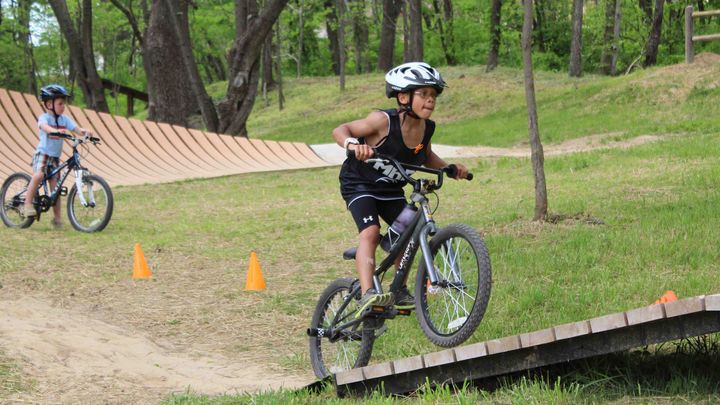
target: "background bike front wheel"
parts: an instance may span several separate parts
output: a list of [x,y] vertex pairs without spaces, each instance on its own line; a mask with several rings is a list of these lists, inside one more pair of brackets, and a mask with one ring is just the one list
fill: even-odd
[[[318,378],[323,378],[338,372],[367,365],[371,356],[374,339],[374,331],[370,329],[364,329],[361,323],[350,328],[340,331],[336,339],[332,341],[328,337],[318,336],[309,337],[310,354],[313,370]],[[353,292],[355,281],[348,278],[341,278],[334,281],[322,292],[311,321],[311,328],[329,330],[331,326],[340,325],[351,320],[357,308],[355,303],[360,293],[359,287],[350,304],[342,309],[346,297]],[[333,320],[338,321],[333,325]]]
[[27,218],[23,216],[22,210],[26,198],[28,185],[32,177],[25,173],[18,172],[13,174],[7,178],[0,189],[0,216],[5,225],[12,228],[27,228],[33,223],[34,217]]
[[430,341],[439,346],[446,347],[453,347],[462,343],[472,335],[482,320],[489,301],[491,289],[491,266],[488,252],[483,240],[475,230],[465,224],[453,224],[439,230],[430,242],[435,270],[439,279],[438,285],[431,285],[424,260],[421,260],[416,279],[416,316],[423,331]]
[[[73,186],[68,194],[67,209],[68,218],[73,227],[77,230],[83,232],[95,232],[102,231],[107,225],[111,218],[113,210],[113,197],[111,189],[105,180],[98,176],[94,175],[84,175],[81,189],[77,189],[77,185]],[[80,198],[80,194],[82,194],[84,201]]]

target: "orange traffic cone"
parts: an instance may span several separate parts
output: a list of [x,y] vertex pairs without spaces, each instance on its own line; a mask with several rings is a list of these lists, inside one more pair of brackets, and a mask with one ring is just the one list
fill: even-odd
[[671,290],[667,290],[659,299],[655,301],[655,304],[668,303],[668,302],[677,301],[678,299],[675,293]]
[[255,251],[251,251],[250,262],[247,277],[245,291],[257,291],[264,290],[266,286],[261,270],[260,264],[257,255]]
[[134,259],[133,268],[133,272],[132,279],[147,279],[151,277],[152,273],[149,268],[139,243],[136,243],[135,246]]

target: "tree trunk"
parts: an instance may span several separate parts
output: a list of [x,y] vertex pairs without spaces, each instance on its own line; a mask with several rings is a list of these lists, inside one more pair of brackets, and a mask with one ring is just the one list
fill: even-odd
[[[257,16],[257,10],[252,9],[255,1],[251,0],[249,5],[251,9],[248,11],[246,29],[241,35],[236,38],[231,52],[229,81],[226,98],[220,104],[218,108],[220,113],[220,132],[247,137],[246,121],[252,109],[257,92],[260,53],[266,37],[271,31],[274,24],[288,0],[268,0],[261,14]],[[236,7],[241,3],[245,0],[236,0]]]
[[583,0],[573,0],[572,29],[572,36],[570,57],[569,74],[572,77],[580,77],[582,74],[582,30],[583,8]]
[[383,72],[389,71],[394,65],[394,54],[396,31],[397,20],[401,10],[402,0],[385,0],[383,3],[383,14],[378,55],[378,69]]
[[535,208],[533,221],[544,221],[547,217],[547,209],[548,205],[546,185],[544,171],[544,155],[539,133],[535,95],[532,61],[532,50],[533,0],[524,0],[524,18],[522,34],[522,47],[523,57],[525,90],[528,113],[528,123],[531,152],[531,157],[535,182]]
[[271,32],[266,38],[264,45],[263,43],[262,64],[262,79],[263,87],[269,91],[275,87],[276,83],[273,77],[273,36]]
[[333,72],[336,76],[340,74],[340,55],[341,49],[338,43],[338,30],[337,5],[336,0],[325,0],[324,5],[326,12],[326,27],[328,38],[328,42],[331,55]]
[[85,102],[88,107],[97,111],[108,112],[109,108],[105,99],[103,86],[95,65],[92,41],[92,2],[88,0],[82,0],[82,13],[79,25],[81,32],[77,32],[69,13],[66,2],[62,0],[49,0],[61,30],[70,50],[71,67],[77,76],[79,86],[83,94]]
[[278,93],[278,107],[281,112],[284,107],[283,81],[282,78],[282,62],[279,43],[281,43],[280,26],[279,20],[276,24],[277,46],[273,47],[275,52],[276,62],[275,64],[277,81],[276,81]]
[[424,59],[423,50],[424,49],[423,38],[421,0],[408,0],[408,8],[409,32],[410,36],[409,41],[409,52],[408,57],[410,58],[405,62],[416,61],[421,61]]
[[653,14],[652,1],[654,0],[639,0],[639,6],[642,11],[643,11],[644,15],[644,19],[646,24],[650,25],[651,22],[653,18]]
[[345,70],[346,64],[345,41],[345,32],[344,28],[345,24],[345,13],[344,0],[337,0],[338,26],[337,34],[338,40],[338,45],[340,50],[339,55],[339,83],[340,91],[345,91]]
[[620,0],[606,0],[603,37],[603,50],[602,50],[600,63],[602,72],[607,75],[610,75],[612,55],[612,49],[614,45],[613,35],[614,27],[615,4]]
[[490,72],[496,68],[498,64],[499,50],[502,32],[500,24],[501,24],[501,18],[502,0],[492,0],[490,23],[490,49],[487,63],[486,72]]
[[642,66],[647,67],[656,64],[658,49],[661,37],[664,4],[665,0],[655,0],[655,10],[654,12],[650,31],[645,51],[645,60]]
[[211,98],[206,91],[199,73],[195,59],[192,52],[192,45],[190,37],[187,14],[188,5],[186,0],[165,0],[171,22],[174,27],[176,44],[180,51],[182,59],[182,64],[185,68],[191,92],[196,101],[200,109],[206,129],[211,132],[217,132],[219,122],[216,110]]
[[32,4],[32,0],[18,0],[18,24],[21,28],[18,34],[18,40],[22,45],[24,52],[25,61],[24,62],[25,72],[27,80],[25,88],[30,94],[38,94],[36,79],[36,62],[34,56],[32,43],[30,33],[30,13]]
[[[143,63],[146,74],[149,100],[148,119],[183,126],[188,126],[187,117],[198,112],[199,107],[196,99],[188,88],[187,84],[189,79],[180,48],[176,46],[177,38],[173,21],[176,19],[172,16],[166,0],[153,0],[142,45]],[[186,11],[187,3],[183,1],[182,10]]]
[[437,28],[441,44],[447,65],[454,66],[457,62],[454,50],[453,23],[453,14],[452,3],[448,0],[442,0],[442,4],[436,0],[432,0],[433,9],[435,14],[434,19],[434,23],[431,24],[429,17],[426,20],[426,24],[430,27],[434,25]]
[[616,75],[617,71],[617,61],[619,53],[620,34],[621,26],[621,14],[622,0],[616,0],[615,6],[614,21],[613,36],[612,55],[609,75]]
[[300,78],[302,74],[303,43],[304,39],[304,0],[300,0],[298,10],[298,38],[296,58],[296,77]]
[[368,53],[369,33],[368,22],[365,13],[365,0],[354,0],[350,2],[351,8],[351,15],[353,31],[353,36],[355,52],[355,68],[357,74],[368,72],[371,70],[369,63]]
[[547,51],[546,47],[546,43],[544,34],[545,22],[545,13],[544,2],[540,0],[535,0],[537,6],[536,9],[536,15],[535,26],[534,28],[537,33],[538,45],[539,50],[543,52]]

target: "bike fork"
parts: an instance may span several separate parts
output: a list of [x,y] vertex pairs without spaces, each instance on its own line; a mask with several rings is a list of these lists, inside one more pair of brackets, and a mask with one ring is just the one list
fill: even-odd
[[77,193],[80,199],[81,203],[83,207],[94,206],[95,204],[94,196],[92,187],[89,187],[88,193],[88,197],[90,201],[89,204],[85,197],[82,186],[83,186],[83,180],[84,170],[78,169],[76,172],[76,177],[75,181],[76,183]]

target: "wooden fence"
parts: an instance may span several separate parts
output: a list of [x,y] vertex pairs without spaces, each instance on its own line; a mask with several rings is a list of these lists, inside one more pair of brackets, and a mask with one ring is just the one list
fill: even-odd
[[720,16],[720,10],[712,10],[695,12],[693,6],[687,6],[685,12],[685,49],[686,63],[691,64],[694,59],[694,42],[706,42],[716,40],[720,40],[720,33],[716,34],[702,35],[694,35],[694,18],[716,16]]

